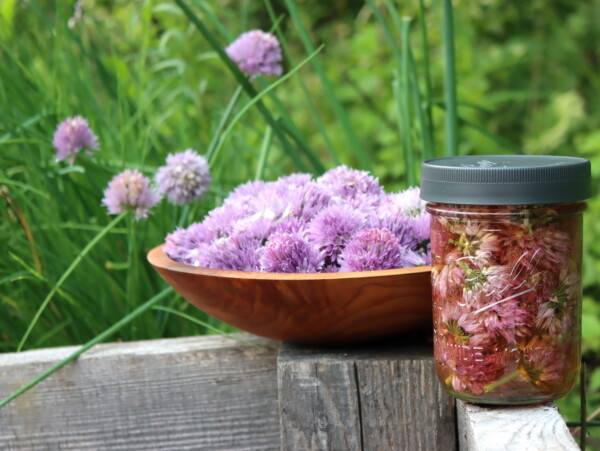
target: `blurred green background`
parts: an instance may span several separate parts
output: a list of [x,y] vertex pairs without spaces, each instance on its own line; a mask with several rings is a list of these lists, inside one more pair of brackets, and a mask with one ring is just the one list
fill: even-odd
[[[238,84],[215,51],[173,1],[83,0],[81,20],[74,20],[74,1],[0,0],[0,244],[0,352],[15,351],[44,298],[83,247],[111,220],[100,205],[103,190],[111,177],[125,168],[137,168],[151,177],[168,153],[193,148],[204,154],[215,137]],[[440,1],[297,0],[295,18],[284,0],[200,0],[187,2],[224,47],[242,32],[255,28],[278,31],[285,45],[285,69],[289,71],[310,53],[303,38],[325,46],[318,56],[262,100],[291,137],[293,152],[271,136],[265,121],[254,106],[244,115],[212,163],[213,186],[205,199],[188,209],[161,203],[148,220],[135,223],[136,246],[132,249],[125,222],[116,227],[96,245],[52,298],[23,349],[81,343],[91,339],[165,287],[143,256],[176,227],[200,219],[236,185],[256,176],[262,148],[270,150],[262,176],[268,180],[297,170],[318,171],[341,163],[373,171],[389,192],[407,187],[411,170],[418,175],[418,163],[428,151],[444,155],[445,119],[442,6]],[[600,180],[600,47],[600,0],[461,1],[454,1],[459,154],[546,154],[582,156],[591,159],[596,194]],[[590,199],[585,225],[583,333],[585,358],[589,362],[588,401],[591,411],[600,403],[600,280],[595,276],[600,269],[600,197]],[[99,138],[101,150],[92,156],[80,155],[73,167],[55,161],[52,138],[58,122],[77,113],[87,118]],[[113,337],[124,340],[203,334],[211,330],[165,311],[154,310],[140,317]],[[403,51],[401,20],[410,16],[410,46],[414,60],[414,78],[403,79],[403,61],[395,50]],[[173,295],[162,303],[226,331],[230,330]],[[577,420],[579,404],[577,393],[560,402],[562,414]],[[407,134],[402,125],[402,92],[411,97]],[[270,78],[253,81],[257,91],[276,81]],[[244,93],[231,110],[238,111],[250,99]],[[429,68],[431,92],[428,96],[425,69]],[[432,114],[424,128],[419,113]],[[302,21],[305,35],[294,19]]]

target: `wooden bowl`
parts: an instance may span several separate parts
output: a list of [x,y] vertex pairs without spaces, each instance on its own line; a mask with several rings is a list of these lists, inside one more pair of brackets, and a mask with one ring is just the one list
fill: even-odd
[[164,253],[162,244],[150,251],[147,258],[152,265],[166,281],[170,285],[188,301],[204,312],[224,322],[251,333],[274,339],[299,343],[322,344],[337,344],[363,342],[418,331],[430,331],[432,327],[431,285],[430,280],[431,267],[425,267],[350,273],[287,274],[279,273],[259,273],[198,268],[173,261]]

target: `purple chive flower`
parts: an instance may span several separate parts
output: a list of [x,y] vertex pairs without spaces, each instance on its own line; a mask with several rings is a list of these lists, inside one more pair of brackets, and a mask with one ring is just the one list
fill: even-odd
[[260,271],[260,257],[262,250],[260,241],[248,236],[240,235],[232,235],[229,237],[220,239],[211,244],[206,250],[206,256],[207,266],[211,268],[240,271],[256,272]]
[[159,168],[155,178],[159,193],[166,196],[171,203],[178,205],[183,205],[193,201],[198,200],[203,196],[211,182],[208,163],[206,159],[202,156],[197,154],[194,150],[189,149],[182,152],[167,155],[166,165]]
[[321,254],[315,249],[303,238],[298,234],[278,233],[274,233],[269,239],[265,247],[260,260],[262,268],[265,272],[292,273],[313,273],[319,271],[323,263]]
[[177,230],[166,237],[164,251],[171,259],[193,266],[202,267],[208,266],[208,262],[206,258],[206,250],[210,244],[214,239],[214,233],[205,223],[194,223],[186,229],[177,228]]
[[258,30],[253,30],[241,34],[238,38],[225,49],[228,55],[239,67],[241,71],[247,74],[253,79],[260,75],[275,75],[280,76],[282,73],[282,54],[280,44],[276,37],[272,34]]
[[424,213],[410,218],[410,224],[411,230],[417,241],[420,243],[427,241],[429,241],[430,235],[430,217],[429,213]]
[[288,216],[300,218],[307,222],[311,220],[314,216],[328,206],[331,198],[324,189],[313,182],[309,182],[301,186],[295,185],[290,188],[280,196],[286,207],[283,216],[284,218]]
[[82,0],[77,0],[74,6],[74,11],[72,17],[67,21],[68,28],[73,29],[77,24],[78,23],[82,21],[83,17],[83,4]]
[[391,208],[381,206],[371,218],[371,226],[377,228],[384,228],[392,232],[397,239],[400,245],[414,248],[417,246],[418,242],[412,231],[411,218],[402,214],[401,209],[396,205]]
[[306,226],[306,222],[298,218],[293,217],[289,217],[282,220],[278,223],[276,227],[275,232],[284,233],[299,234],[303,236],[305,232]]
[[294,173],[287,176],[280,177],[276,183],[278,185],[287,187],[298,186],[303,186],[311,182],[312,178],[311,174],[299,173]]
[[250,181],[236,187],[230,194],[226,199],[225,203],[229,202],[233,202],[241,198],[249,196],[255,197],[267,188],[268,184],[262,181]]
[[66,119],[60,124],[55,132],[53,140],[53,144],[56,149],[56,160],[60,161],[68,159],[71,166],[74,162],[76,155],[83,149],[98,150],[98,139],[89,127],[87,120],[80,116],[75,116]]
[[117,175],[111,180],[104,192],[104,197],[102,200],[102,204],[107,207],[109,214],[119,214],[129,210],[134,212],[136,219],[146,218],[150,212],[149,210],[160,201],[160,196],[150,188],[150,181],[138,171],[128,169]]
[[[179,261],[184,261],[190,246],[189,245],[189,230],[178,227],[175,231],[167,235],[165,239],[165,245],[163,249],[164,251],[171,259]],[[184,263],[188,264],[190,263],[186,262]]]
[[407,246],[413,250],[420,248],[427,248],[429,241],[430,216],[424,209],[425,204],[419,197],[419,188],[410,188],[403,192],[386,196],[377,209],[376,213],[372,216],[372,221],[375,227],[386,228],[390,230],[397,238],[401,245]]
[[204,220],[203,223],[205,226],[211,233],[214,240],[229,236],[233,229],[235,223],[245,217],[246,217],[245,211],[235,208],[233,208],[223,205],[212,210]]
[[385,229],[369,228],[358,232],[350,241],[344,250],[340,257],[341,263],[340,272],[348,272],[380,270],[398,268],[402,266],[402,257],[400,247],[396,238],[389,230]]
[[404,268],[411,267],[422,266],[431,264],[431,258],[430,253],[417,252],[407,247],[401,247],[401,252],[402,266],[400,266]]
[[332,205],[321,211],[310,223],[308,227],[307,234],[309,239],[324,255],[326,265],[338,265],[338,258],[354,234],[364,227],[365,223],[365,219],[363,215],[349,206],[345,205]]
[[331,196],[341,197],[342,199],[353,198],[361,194],[367,194],[373,196],[383,196],[384,192],[377,179],[367,172],[349,168],[344,164],[328,171],[317,179],[317,183],[327,189]]
[[168,236],[165,251],[176,260],[190,265],[235,270],[278,272],[336,272],[341,265],[343,271],[358,271],[416,266],[431,263],[429,240],[429,216],[424,211],[424,203],[418,198],[418,190],[412,189],[407,193],[385,195],[376,178],[366,172],[354,170],[344,166],[331,170],[316,181],[308,174],[293,174],[271,182],[254,181],[240,185],[224,200],[223,205],[211,211],[204,220],[189,227],[186,234],[179,230]]
[[265,243],[270,235],[275,230],[276,226],[274,221],[267,218],[256,216],[245,218],[238,221],[234,224],[232,232],[233,235],[243,235],[259,241],[261,245]]
[[401,206],[404,214],[410,216],[417,216],[425,213],[426,202],[420,198],[420,189],[417,187],[411,187],[401,192],[389,195],[388,196],[392,201]]

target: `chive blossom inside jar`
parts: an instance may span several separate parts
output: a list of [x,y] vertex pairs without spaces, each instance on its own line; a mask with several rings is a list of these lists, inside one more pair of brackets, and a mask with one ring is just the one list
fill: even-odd
[[577,382],[581,357],[581,276],[582,214],[586,207],[584,200],[590,196],[590,162],[584,158],[544,156],[470,156],[441,158],[424,161],[422,169],[421,197],[428,202],[427,209],[431,216],[432,283],[434,330],[434,358],[437,373],[442,384],[453,396],[472,402],[494,404],[521,404],[542,402],[565,396]]

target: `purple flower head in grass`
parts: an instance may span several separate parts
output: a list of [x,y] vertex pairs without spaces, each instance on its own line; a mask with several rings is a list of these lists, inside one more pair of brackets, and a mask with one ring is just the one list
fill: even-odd
[[389,230],[385,229],[369,228],[358,232],[350,241],[340,256],[341,265],[340,272],[346,272],[380,270],[397,268],[402,266],[402,256],[400,247],[396,238]]
[[280,44],[276,37],[272,34],[258,30],[252,30],[242,34],[226,48],[227,55],[239,66],[241,71],[249,75],[251,79],[255,78],[260,75],[275,75],[280,76],[282,73],[282,54]]
[[98,139],[89,127],[87,120],[80,116],[75,116],[66,119],[59,125],[54,135],[53,144],[57,151],[56,156],[57,161],[68,159],[71,166],[74,162],[76,155],[83,149],[98,150]]
[[365,224],[365,219],[362,214],[349,206],[345,205],[332,205],[321,211],[309,224],[307,234],[309,239],[324,255],[326,265],[332,265],[339,266],[338,258],[354,234],[358,232]]
[[166,165],[159,168],[155,177],[155,181],[159,192],[167,197],[170,202],[177,205],[183,205],[193,201],[198,200],[203,196],[211,182],[208,163],[206,159],[202,156],[197,154],[194,150],[189,149],[182,152],[167,155]]
[[344,164],[328,171],[317,179],[317,183],[327,189],[331,196],[340,197],[343,199],[353,198],[360,194],[366,194],[377,197],[384,195],[383,189],[379,184],[378,180],[367,172],[349,168]]
[[160,201],[160,196],[150,188],[150,181],[138,171],[128,169],[117,175],[110,181],[108,187],[105,189],[102,204],[107,207],[109,214],[119,214],[129,210],[134,212],[136,219],[146,218],[150,214],[150,209]]
[[289,273],[313,273],[319,271],[323,262],[322,255],[303,238],[299,234],[287,233],[274,233],[269,239],[264,249],[261,259],[261,263],[262,269],[266,272]]

